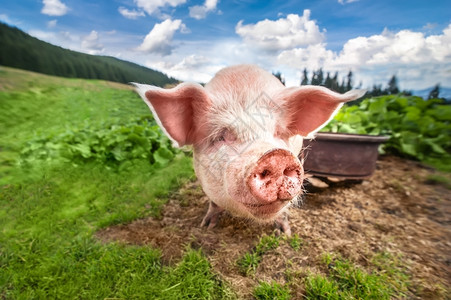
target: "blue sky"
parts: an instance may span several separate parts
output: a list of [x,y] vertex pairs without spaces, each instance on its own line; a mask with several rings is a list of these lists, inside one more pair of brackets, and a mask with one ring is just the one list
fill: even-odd
[[397,75],[401,89],[422,89],[438,83],[451,88],[451,0],[426,1],[422,0],[329,0],[305,1],[209,0],[203,1],[173,0],[0,0],[0,21],[17,27],[38,38],[63,47],[87,53],[113,56],[162,71],[181,80],[207,82],[221,67],[241,63],[255,63],[270,71],[281,71],[289,85],[298,85],[303,68],[311,70],[321,68],[332,73],[337,71],[344,77],[350,69],[354,72],[355,84],[362,82],[363,87],[369,87],[376,83],[385,85],[392,75]]

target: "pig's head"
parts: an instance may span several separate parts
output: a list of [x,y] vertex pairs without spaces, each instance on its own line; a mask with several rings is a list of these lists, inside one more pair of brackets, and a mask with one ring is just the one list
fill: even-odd
[[235,215],[263,221],[273,220],[302,192],[303,170],[301,163],[297,157],[302,147],[302,138],[313,134],[325,125],[334,115],[344,102],[359,98],[364,92],[355,90],[342,95],[331,91],[323,87],[309,86],[287,88],[271,74],[255,66],[241,65],[223,69],[204,87],[197,84],[185,83],[168,90],[146,85],[136,85],[139,93],[153,113],[159,125],[176,146],[193,145],[195,170],[205,192],[212,202]]

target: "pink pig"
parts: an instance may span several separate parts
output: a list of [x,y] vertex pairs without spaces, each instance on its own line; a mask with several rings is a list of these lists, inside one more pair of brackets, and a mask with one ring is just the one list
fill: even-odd
[[172,89],[164,89],[147,85],[136,84],[137,91],[149,107],[158,123],[177,148],[186,145],[193,145],[195,171],[204,191],[210,200],[210,205],[201,225],[211,228],[217,224],[219,215],[225,210],[236,216],[240,216],[262,222],[272,222],[289,236],[291,232],[287,217],[287,207],[302,193],[303,171],[302,165],[297,156],[301,150],[303,137],[311,136],[325,125],[345,102],[360,98],[365,92],[360,90],[352,90],[342,95],[319,86],[304,86],[287,88],[273,75],[253,65],[239,65],[223,69],[204,87],[194,83],[183,83]]

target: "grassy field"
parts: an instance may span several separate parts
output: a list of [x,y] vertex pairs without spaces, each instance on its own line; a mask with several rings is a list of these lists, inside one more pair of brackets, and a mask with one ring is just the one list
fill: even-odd
[[[102,243],[94,236],[97,231],[112,225],[128,223],[136,219],[151,216],[158,217],[171,194],[194,177],[190,155],[173,149],[157,128],[146,106],[129,86],[94,80],[65,79],[0,67],[0,298],[5,299],[226,299],[237,298],[239,293],[214,270],[208,258],[203,252],[186,246],[182,259],[168,265],[162,258],[165,250],[146,246],[132,246],[116,243]],[[258,299],[288,299],[300,293],[307,299],[387,299],[405,296],[409,278],[397,257],[383,252],[371,259],[366,269],[335,253],[318,253],[317,266],[297,268],[295,262],[288,261],[284,277],[287,283],[282,285],[275,280],[260,281],[252,287],[251,297]],[[279,251],[299,253],[311,246],[296,234],[291,238],[260,234],[258,242],[252,250],[242,254],[233,267],[242,277],[252,278],[269,254]]]
[[76,163],[56,156],[32,160],[19,164],[23,147],[42,137],[57,137],[68,130],[76,135],[82,129],[90,128],[94,132],[103,124],[137,117],[148,114],[148,109],[129,87],[100,81],[89,81],[51,77],[0,67],[0,270],[0,298],[25,299],[37,298],[46,299],[62,298],[66,299],[139,298],[221,298],[228,291],[212,273],[208,262],[201,252],[188,249],[182,261],[171,267],[163,266],[160,261],[160,250],[147,247],[128,247],[116,244],[101,244],[93,238],[93,233],[100,228],[149,215],[158,215],[169,193],[193,176],[191,158],[180,152],[163,168],[144,159],[136,159],[124,168],[96,160],[88,160]]

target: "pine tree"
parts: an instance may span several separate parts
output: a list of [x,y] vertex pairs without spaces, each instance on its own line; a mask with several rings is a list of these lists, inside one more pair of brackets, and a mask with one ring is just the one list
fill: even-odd
[[427,99],[429,100],[430,99],[437,99],[439,98],[440,90],[440,84],[436,84],[435,86],[430,92]]
[[301,83],[301,85],[307,85],[309,84],[308,77],[308,73],[306,67],[303,72],[303,77]]
[[313,71],[311,81],[311,85],[319,85],[318,76],[317,72],[315,71]]
[[382,86],[380,85],[375,85],[377,84],[373,85],[373,88],[370,94],[375,97],[375,96],[379,96],[383,95]]
[[394,74],[388,83],[387,92],[387,93],[391,95],[396,94],[398,94],[400,92],[398,86],[397,79],[395,75]]
[[321,68],[317,71],[317,75],[318,85],[319,85],[323,86],[324,84],[324,76],[322,68]]
[[335,72],[333,79],[332,77],[332,82],[331,89],[337,92],[339,92],[338,74],[338,73],[339,72]]
[[349,71],[347,78],[346,90],[344,91],[348,91],[352,89],[353,84],[352,79],[352,75],[353,77],[352,71]]
[[330,74],[328,71],[326,77],[324,84],[325,86],[326,87],[330,89],[332,89],[332,77],[331,79]]
[[344,77],[342,81],[342,82],[338,89],[340,93],[345,93],[346,91],[346,85]]

